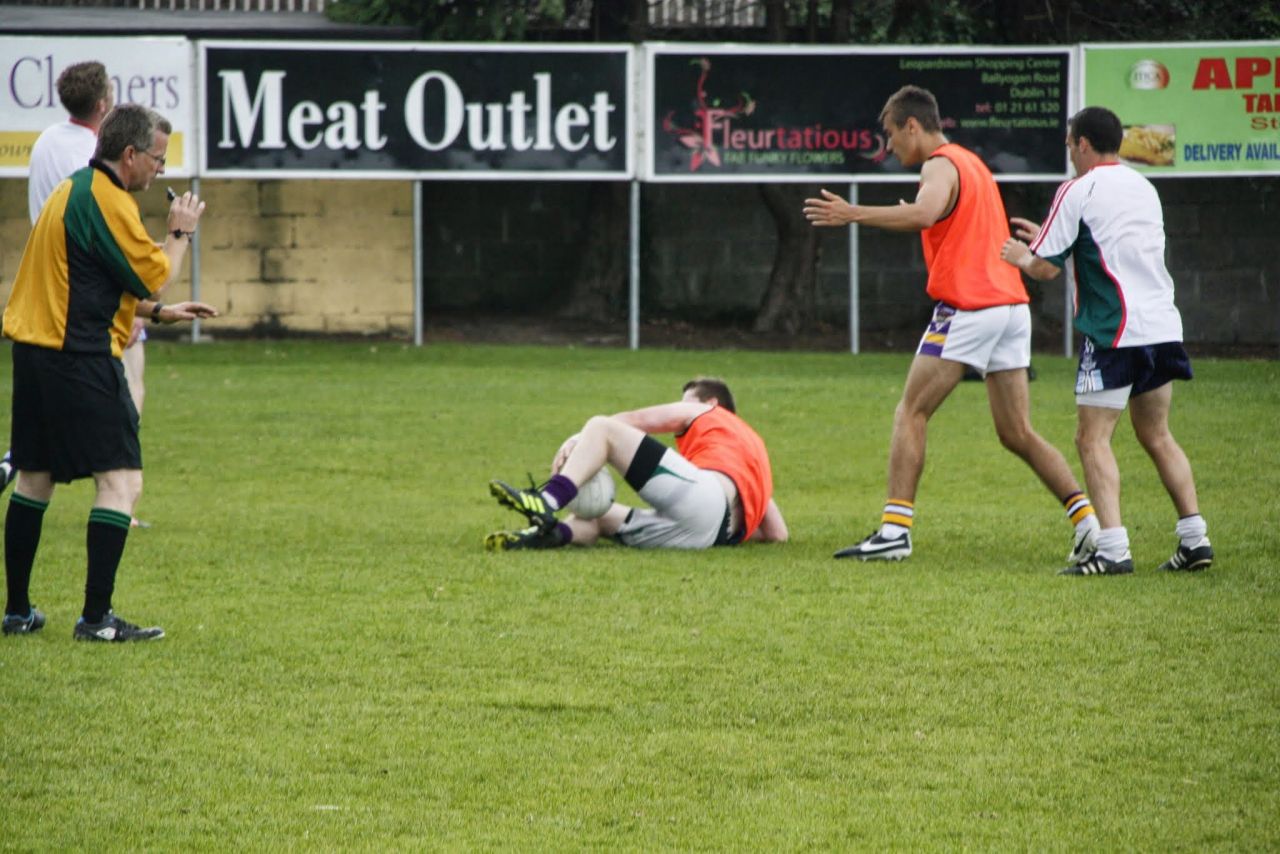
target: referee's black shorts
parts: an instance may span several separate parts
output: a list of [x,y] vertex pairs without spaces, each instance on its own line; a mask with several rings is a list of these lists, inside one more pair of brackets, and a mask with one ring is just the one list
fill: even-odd
[[13,370],[13,392],[10,448],[14,467],[20,471],[51,471],[53,481],[65,483],[106,471],[143,468],[138,433],[139,417],[131,398],[121,361],[110,355],[69,353],[15,342],[12,348]]

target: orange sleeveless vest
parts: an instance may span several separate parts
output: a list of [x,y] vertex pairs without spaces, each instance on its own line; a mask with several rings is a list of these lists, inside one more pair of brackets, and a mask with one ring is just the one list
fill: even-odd
[[718,471],[729,477],[736,485],[743,510],[743,542],[752,535],[764,517],[773,489],[770,463],[764,442],[752,428],[734,414],[720,407],[716,407],[694,419],[688,429],[676,439],[677,451],[688,461],[700,468]]
[[977,155],[954,143],[947,143],[937,149],[931,157],[946,157],[955,167],[960,178],[956,204],[949,214],[921,233],[924,255],[929,273],[927,291],[930,297],[963,310],[974,310],[996,306],[1028,303],[1029,298],[1017,269],[999,259],[1001,247],[1010,234],[1008,220],[998,187],[990,171]]

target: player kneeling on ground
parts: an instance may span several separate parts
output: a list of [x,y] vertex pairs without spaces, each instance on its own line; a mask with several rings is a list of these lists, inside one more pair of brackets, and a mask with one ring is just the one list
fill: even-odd
[[[493,532],[484,543],[489,550],[552,548],[569,544],[592,545],[603,535],[630,547],[699,549],[747,541],[782,542],[788,540],[787,526],[772,496],[771,468],[765,444],[754,430],[738,416],[729,388],[720,379],[698,378],[685,384],[681,401],[589,419],[580,433],[566,440],[554,458],[551,478],[539,488],[524,491],[497,480],[490,483],[490,491],[501,503],[525,515],[532,525],[524,530]],[[555,513],[566,507],[608,462],[651,507],[635,509],[615,502],[600,516],[588,519],[572,513],[561,520]],[[668,448],[649,434],[675,434],[676,451]]]

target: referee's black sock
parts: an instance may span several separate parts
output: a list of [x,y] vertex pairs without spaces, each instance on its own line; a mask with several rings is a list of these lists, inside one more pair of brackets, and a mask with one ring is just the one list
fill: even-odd
[[4,548],[7,594],[5,613],[26,616],[30,611],[29,584],[35,556],[41,536],[43,516],[49,502],[38,501],[21,495],[15,491],[11,496],[5,520],[5,539]]
[[87,623],[99,623],[110,609],[115,577],[130,528],[131,518],[129,514],[103,508],[94,507],[90,512],[87,533],[88,566],[84,606],[82,617]]

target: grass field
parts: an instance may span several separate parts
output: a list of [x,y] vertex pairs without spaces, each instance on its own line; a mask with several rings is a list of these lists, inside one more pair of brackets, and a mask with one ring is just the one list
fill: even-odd
[[[829,555],[873,529],[881,508],[888,432],[908,357],[327,343],[221,343],[149,345],[145,492],[137,514],[155,526],[130,535],[114,604],[125,618],[167,628],[162,642],[118,647],[72,644],[83,584],[88,483],[60,488],[47,515],[32,597],[50,618],[44,633],[0,641],[0,849],[836,849],[1277,850],[1280,841],[1280,363],[1198,360],[1196,382],[1177,387],[1173,428],[1193,462],[1218,561],[1208,573],[1186,576],[1152,571],[1174,548],[1172,507],[1130,430],[1116,439],[1137,574],[1111,580],[1056,577],[1071,531],[1054,499],[995,441],[980,383],[964,383],[933,421],[912,559],[898,566],[837,563]],[[674,399],[693,373],[724,375],[774,455],[776,496],[791,528],[791,543],[688,554],[636,552],[620,548],[492,555],[479,548],[484,533],[519,521],[487,497],[487,480],[544,473],[557,444],[589,415]],[[1035,425],[1073,461],[1072,364],[1041,355],[1032,392]]]

